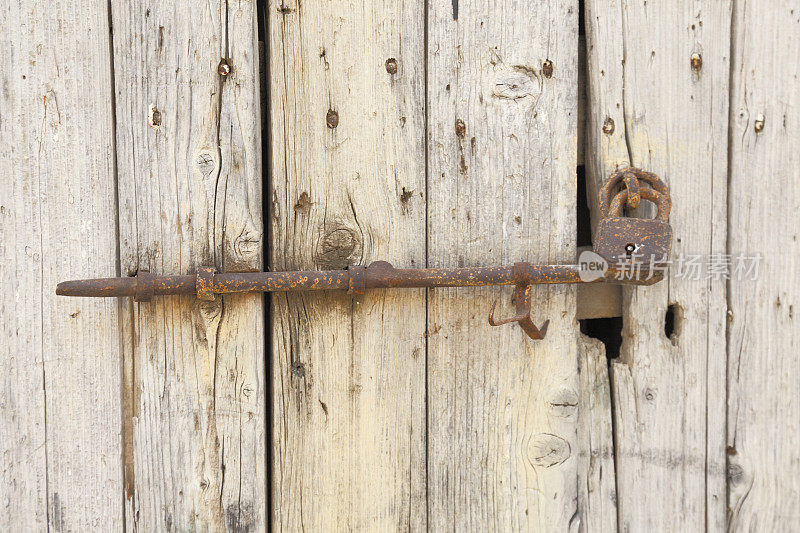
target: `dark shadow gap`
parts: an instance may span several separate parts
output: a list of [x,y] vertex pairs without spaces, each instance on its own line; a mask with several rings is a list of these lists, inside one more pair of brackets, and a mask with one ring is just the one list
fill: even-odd
[[589,209],[585,166],[580,164],[577,168],[577,197],[576,201],[577,211],[577,230],[576,243],[578,247],[591,246],[592,242],[591,214]]
[[[119,385],[120,395],[120,460],[122,483],[121,506],[122,529],[123,533],[128,529],[126,499],[131,499],[131,507],[134,507],[135,487],[133,469],[133,437],[132,401],[127,392],[133,390],[133,385],[127,387],[128,382],[133,383],[134,377],[132,373],[134,366],[128,358],[134,355],[132,337],[127,338],[122,323],[126,316],[125,306],[131,304],[127,299],[118,298],[117,303],[117,311],[120,354],[120,381]],[[114,218],[116,257],[115,276],[121,277],[121,253],[119,179],[117,152],[117,112],[116,89],[115,53],[112,4],[110,0],[106,3],[107,9],[109,36],[110,82],[110,96],[112,127],[112,159],[114,190]],[[125,349],[125,344],[128,339],[131,343],[131,349]],[[133,312],[130,308],[126,314],[133,320]]]
[[[735,231],[740,231],[738,224],[732,224],[733,216],[731,197],[731,192],[733,176],[733,155],[736,121],[735,117],[738,111],[734,106],[735,77],[736,73],[735,67],[740,61],[740,54],[737,48],[737,37],[739,28],[737,22],[737,18],[741,7],[739,1],[733,1],[731,7],[731,17],[729,29],[730,40],[729,44],[728,107],[727,152],[726,156],[727,166],[726,193],[726,233],[725,254],[732,254],[731,234]],[[731,327],[732,322],[729,318],[725,323],[725,342],[726,342],[724,375],[725,383],[725,421],[724,428],[726,449],[728,453],[724,454],[725,466],[725,471],[730,472],[732,467],[730,450],[735,451],[735,424],[733,428],[734,435],[731,439],[730,412],[731,385],[729,371],[731,363],[731,356],[732,336]],[[735,290],[731,281],[728,277],[725,288],[726,313],[732,313],[732,296]],[[727,509],[731,509],[731,478],[726,476],[724,497]],[[708,524],[708,467],[705,478],[706,488],[705,517]],[[707,414],[705,431],[708,436],[708,416]],[[706,404],[708,407],[708,386],[706,392]],[[708,376],[708,358],[706,364],[706,376]],[[706,457],[711,453],[707,448]]]
[[[599,318],[579,320],[581,333],[590,337],[601,341],[605,346],[605,351],[607,359],[615,359],[619,357],[622,340],[622,317],[612,317],[610,318]],[[592,239],[591,218],[588,203],[585,168],[582,164],[577,169],[578,180],[577,189],[577,246],[592,246]]]
[[[269,54],[268,9],[267,0],[257,0],[256,6],[258,38],[258,54],[261,119],[262,163],[262,255],[263,271],[269,271],[272,264],[271,249],[270,202],[272,185],[271,176],[272,161],[271,157],[270,114],[270,81],[268,60]],[[264,355],[265,383],[265,430],[266,434],[265,453],[265,470],[266,474],[265,487],[266,502],[265,517],[267,531],[272,531],[273,501],[272,487],[273,475],[273,424],[272,400],[273,395],[272,364],[272,295],[268,291],[264,296],[264,341],[265,351]]]
[[600,318],[580,320],[580,332],[592,338],[600,340],[605,345],[606,351],[606,357],[609,359],[617,359],[620,354],[620,350],[622,342],[622,335],[623,317],[612,317],[608,318]]

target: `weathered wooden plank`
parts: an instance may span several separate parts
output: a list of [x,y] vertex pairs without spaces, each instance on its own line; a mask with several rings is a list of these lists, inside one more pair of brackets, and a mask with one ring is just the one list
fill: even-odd
[[[423,3],[352,0],[332,3],[318,2],[272,1],[268,4],[271,82],[272,187],[271,192],[271,269],[278,270],[305,268],[338,268],[384,258],[399,266],[425,266],[424,17]],[[273,526],[278,530],[301,528],[314,531],[424,529],[426,524],[425,479],[425,296],[423,290],[373,291],[354,299],[344,294],[275,295],[272,308],[273,362]]]
[[116,302],[55,297],[56,282],[71,277],[116,275],[117,265],[111,66],[107,4],[92,0],[47,3],[15,0],[0,5],[0,52],[5,61],[0,73],[0,277],[3,285],[0,295],[0,520],[1,530],[86,530],[100,527],[117,530],[122,527],[120,440],[120,356]]
[[613,439],[612,404],[608,376],[608,362],[605,349],[601,342],[583,336],[579,343],[579,378],[580,382],[578,410],[579,419],[578,436],[579,449],[578,484],[578,501],[580,517],[580,532],[608,532],[617,530],[617,505]]
[[729,400],[728,407],[729,493],[730,531],[788,531],[800,524],[800,477],[800,361],[797,356],[800,333],[794,313],[800,302],[798,227],[800,223],[800,108],[800,62],[800,4],[786,0],[765,5],[752,1],[737,2],[734,21],[730,126],[731,142],[729,245],[734,270],[739,264],[740,254],[746,257],[761,256],[760,267],[754,275],[734,276],[730,284],[730,321],[728,362]]
[[[143,0],[132,3],[113,1],[114,44],[120,211],[120,253],[123,272],[190,273],[203,264],[227,271],[260,270],[262,250],[261,163],[256,12],[254,3],[217,1],[195,4]],[[238,295],[203,303],[189,297],[158,298],[149,303],[126,302],[123,313],[125,358],[125,408],[123,430],[125,444],[126,520],[129,527],[190,529],[195,528],[266,529],[266,508],[264,330],[263,299],[257,295]],[[218,64],[225,57],[232,68],[227,78],[218,74]]]
[[[576,192],[578,1],[553,2],[499,3],[439,2],[428,5],[429,194],[429,265],[433,267],[499,264],[518,261],[567,262],[574,259],[576,234]],[[576,515],[577,338],[574,287],[557,286],[533,290],[535,322],[551,321],[546,340],[533,342],[517,326],[489,329],[485,320],[494,299],[504,300],[497,313],[510,313],[510,289],[437,289],[429,292],[428,425],[429,526],[434,530],[565,530]]]
[[[730,2],[608,2],[586,1],[589,84],[587,166],[595,187],[620,163],[629,162],[660,174],[670,185],[673,201],[671,221],[674,229],[673,257],[699,255],[701,264],[726,250],[726,199]],[[631,531],[648,530],[722,529],[725,513],[724,443],[725,351],[725,279],[692,279],[680,273],[680,264],[676,260],[667,280],[655,286],[625,290],[623,342],[620,361],[611,366],[615,405],[616,472],[620,527]],[[675,327],[669,339],[665,334],[667,306],[674,306]],[[694,52],[702,57],[702,65],[694,69],[690,58]]]

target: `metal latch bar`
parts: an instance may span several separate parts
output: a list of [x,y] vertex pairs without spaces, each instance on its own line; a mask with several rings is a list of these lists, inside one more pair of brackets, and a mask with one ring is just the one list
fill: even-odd
[[[670,208],[668,189],[655,174],[629,168],[614,174],[599,192],[604,228],[593,248],[607,263],[605,271],[598,277],[589,279],[581,274],[582,265],[533,265],[525,261],[506,266],[451,268],[396,268],[386,261],[376,261],[367,266],[353,265],[344,270],[232,273],[216,273],[213,267],[201,267],[195,275],[155,275],[142,271],[133,277],[90,279],[67,281],[58,284],[55,294],[67,296],[100,297],[132,297],[137,301],[148,301],[155,295],[195,294],[199,299],[213,300],[216,294],[329,290],[344,290],[351,294],[361,294],[368,289],[456,287],[515,285],[514,302],[518,314],[512,317],[496,321],[493,306],[488,321],[494,326],[516,321],[532,339],[544,338],[547,322],[539,329],[531,321],[530,288],[537,284],[569,284],[602,282],[650,285],[663,278],[663,265],[669,253],[671,230],[667,222]],[[639,277],[627,277],[622,275],[619,259],[630,255],[641,246],[663,253],[657,264],[652,261],[639,265]],[[651,201],[659,206],[659,221],[621,217],[623,206],[636,207],[641,197]],[[652,186],[647,189],[639,189],[639,179]],[[610,200],[613,189],[623,187]]]

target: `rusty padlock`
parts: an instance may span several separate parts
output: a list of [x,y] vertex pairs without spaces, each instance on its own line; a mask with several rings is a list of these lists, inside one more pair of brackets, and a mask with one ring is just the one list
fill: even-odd
[[[650,272],[646,280],[647,284],[654,282],[663,277],[663,267],[670,253],[672,238],[672,229],[669,222],[671,204],[668,190],[664,183],[654,174],[634,168],[627,168],[616,173],[606,182],[599,193],[600,209],[603,216],[596,229],[593,250],[611,265],[621,265],[637,261],[645,268],[660,268],[659,272]],[[646,219],[623,216],[623,207],[636,208],[640,197],[655,203],[659,211],[654,219]],[[611,195],[620,183],[624,184],[625,188],[617,192],[609,202]],[[639,180],[649,183],[651,188],[639,188]],[[631,283],[644,283],[645,280],[632,280]]]

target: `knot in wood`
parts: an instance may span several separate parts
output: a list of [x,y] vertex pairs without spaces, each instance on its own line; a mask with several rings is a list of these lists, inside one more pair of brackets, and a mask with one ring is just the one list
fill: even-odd
[[308,212],[313,202],[312,202],[308,193],[304,191],[301,194],[298,200],[293,207],[296,212],[304,213]]
[[575,413],[577,409],[578,399],[577,393],[573,390],[568,388],[561,388],[554,393],[550,398],[548,402],[554,414],[563,417],[568,417]]
[[207,176],[211,174],[216,168],[216,163],[215,159],[211,153],[205,152],[201,152],[196,159],[196,164],[199,170],[202,175]]
[[571,456],[571,448],[568,442],[564,439],[558,436],[547,433],[541,433],[534,436],[528,444],[528,457],[530,462],[535,466],[548,468],[564,462]]
[[[542,92],[542,80],[540,75],[536,69],[523,65],[516,65],[510,68],[506,67],[499,70],[495,78],[494,85],[492,89],[492,96],[499,99],[516,101],[528,97],[533,97],[535,105]],[[542,66],[542,76],[546,67]]]
[[340,226],[324,234],[319,243],[315,261],[322,269],[344,269],[351,263],[351,259],[358,255],[361,247],[361,240],[358,233],[348,228]]
[[261,245],[261,234],[249,226],[246,226],[233,243],[233,250],[238,262],[250,260],[260,249]]

